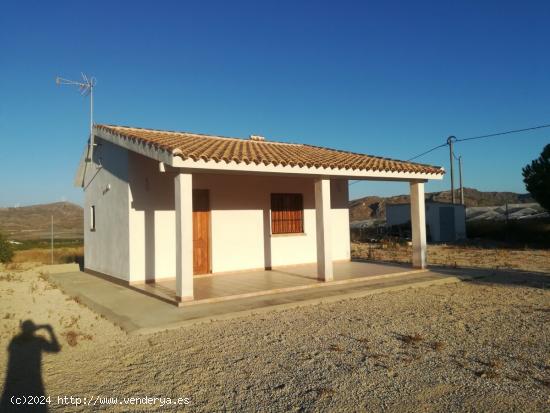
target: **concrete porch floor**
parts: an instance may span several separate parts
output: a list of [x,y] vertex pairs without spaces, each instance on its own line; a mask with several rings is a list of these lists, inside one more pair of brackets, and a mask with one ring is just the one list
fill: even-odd
[[209,303],[203,303],[182,308],[167,303],[138,291],[134,287],[130,288],[79,271],[49,275],[49,279],[65,293],[116,324],[131,334],[146,334],[193,325],[199,323],[231,319],[278,310],[284,310],[301,306],[340,301],[347,299],[364,297],[372,294],[458,282],[462,280],[476,278],[484,274],[479,271],[467,271],[463,270],[433,270],[414,273],[400,274],[396,272],[382,276],[363,277],[359,282],[339,284],[326,283],[324,288],[309,288]]
[[359,282],[369,279],[384,278],[391,276],[410,274],[427,271],[414,269],[407,265],[370,263],[355,261],[347,261],[343,262],[334,262],[334,280],[329,282],[318,281],[316,276],[317,268],[315,263],[280,267],[276,267],[269,271],[265,270],[239,271],[220,274],[194,276],[194,300],[178,303],[176,299],[175,288],[176,279],[164,279],[153,283],[133,284],[132,287],[161,300],[179,305],[180,307],[217,302],[264,295]]

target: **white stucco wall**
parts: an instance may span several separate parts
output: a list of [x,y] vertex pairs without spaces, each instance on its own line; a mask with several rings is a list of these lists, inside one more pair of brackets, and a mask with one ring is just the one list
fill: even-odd
[[[84,193],[84,251],[85,257],[84,264],[87,269],[114,276],[123,280],[128,280],[130,272],[129,265],[129,217],[128,152],[124,149],[98,138],[94,154],[94,164],[88,164],[85,178]],[[90,230],[90,208],[95,204],[96,228],[94,232]]]
[[[211,224],[210,252],[212,273],[316,262],[316,244],[314,186],[313,178],[226,174],[207,174],[199,173],[193,175],[193,187],[197,189],[208,189],[210,193]],[[174,172],[160,173],[157,162],[130,152],[129,173],[130,188],[129,239],[131,281],[138,282],[147,279],[171,278],[175,276],[175,224],[174,201]],[[302,193],[304,201],[304,234],[280,235],[270,235],[270,193]],[[338,180],[331,183],[333,260],[346,260],[350,258],[348,195],[347,180]]]
[[135,153],[129,152],[130,209],[129,214],[130,229],[129,234],[130,264],[130,281],[142,281],[146,279],[154,279],[156,275],[161,278],[171,277],[175,276],[175,225],[174,174],[159,173],[158,163]]

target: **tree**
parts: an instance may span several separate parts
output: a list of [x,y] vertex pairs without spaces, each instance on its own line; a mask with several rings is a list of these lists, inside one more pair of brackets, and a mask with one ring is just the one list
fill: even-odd
[[532,161],[530,165],[526,165],[522,170],[523,180],[526,185],[526,189],[541,206],[550,212],[550,144],[547,144],[541,153],[540,157]]
[[3,263],[9,263],[12,259],[14,252],[13,254],[13,249],[11,244],[6,240],[2,234],[1,232],[0,234],[0,262]]

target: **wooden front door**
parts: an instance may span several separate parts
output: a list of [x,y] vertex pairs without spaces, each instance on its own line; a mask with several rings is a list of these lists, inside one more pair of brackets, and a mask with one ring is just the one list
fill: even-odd
[[201,189],[193,189],[193,262],[194,274],[205,274],[210,272],[209,242],[210,222],[209,191]]

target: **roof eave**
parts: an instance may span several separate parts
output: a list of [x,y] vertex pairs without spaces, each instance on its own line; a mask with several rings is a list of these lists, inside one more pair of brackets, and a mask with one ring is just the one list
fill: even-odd
[[445,172],[443,168],[439,169],[440,173],[408,172],[401,171],[365,170],[347,168],[328,168],[311,166],[261,164],[230,161],[231,162],[185,158],[181,150],[166,148],[139,139],[135,139],[122,134],[114,133],[104,128],[95,126],[94,135],[116,145],[173,167],[207,171],[222,172],[261,173],[337,177],[353,179],[407,181],[441,180]]
[[175,156],[172,165],[172,167],[208,171],[221,172],[262,173],[279,174],[324,176],[337,177],[353,179],[378,180],[411,181],[442,180],[445,172],[442,168],[440,173],[428,173],[396,171],[345,169],[346,168],[327,168],[310,166],[288,165],[258,164],[232,161],[228,162],[223,161],[219,162],[212,160],[206,161],[202,159],[194,160],[189,158],[185,159],[179,156]]
[[117,134],[100,127],[93,127],[94,135],[100,138],[131,151],[166,164],[172,166],[176,155],[178,155],[177,149],[173,151],[163,147],[149,143],[139,139],[133,139],[121,134]]

